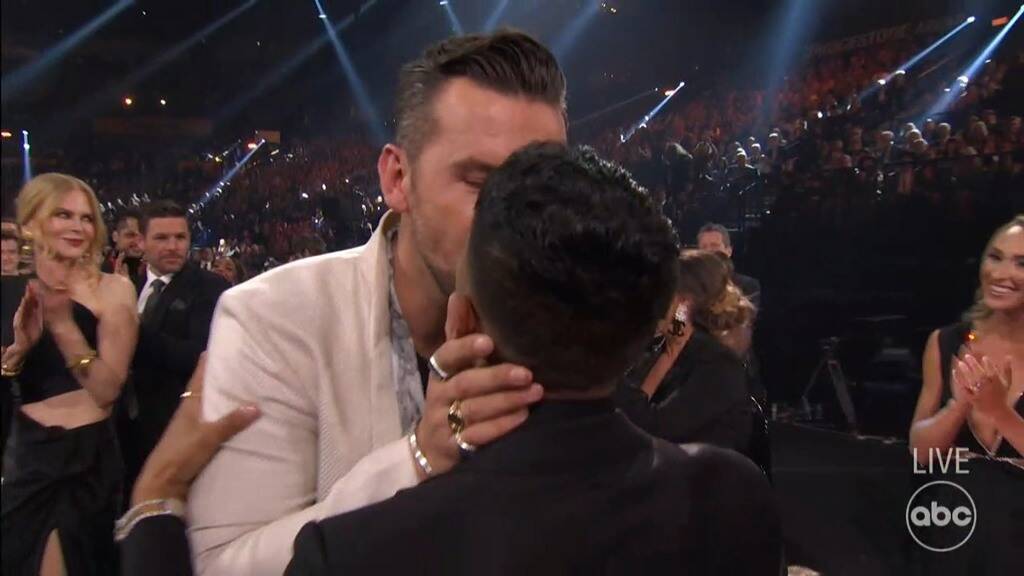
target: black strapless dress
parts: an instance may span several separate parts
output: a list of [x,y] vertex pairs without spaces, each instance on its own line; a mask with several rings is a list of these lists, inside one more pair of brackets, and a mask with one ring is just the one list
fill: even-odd
[[[113,526],[120,509],[122,473],[121,459],[110,419],[70,429],[44,426],[18,410],[13,423],[10,466],[5,472],[2,493],[2,572],[3,576],[38,575],[43,552],[49,534],[57,531],[68,576],[117,574],[117,556],[113,538]],[[46,332],[27,357],[19,380],[25,402],[32,402],[81,388],[68,370],[51,336]],[[95,348],[98,320],[87,307],[75,303],[73,314],[75,321],[90,344]]]
[[[962,322],[942,328],[939,332],[940,363],[943,381],[943,387],[942,406],[952,397],[952,361],[963,345],[967,343],[972,329],[970,323]],[[979,454],[989,454],[988,450],[977,440],[969,424],[965,423],[961,428],[955,442],[956,447],[962,447]],[[1024,458],[1022,454],[1006,441],[1001,441],[992,456],[1003,458]],[[1024,396],[1018,398],[1015,407],[1015,411],[1024,418]]]

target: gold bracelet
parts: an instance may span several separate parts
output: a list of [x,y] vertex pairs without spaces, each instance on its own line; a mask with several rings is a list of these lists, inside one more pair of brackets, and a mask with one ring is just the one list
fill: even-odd
[[0,376],[7,378],[12,378],[16,377],[21,374],[22,369],[22,365],[11,367],[8,363],[0,364]]
[[90,350],[90,351],[77,357],[77,358],[68,363],[67,369],[72,371],[86,368],[99,357],[95,350]]

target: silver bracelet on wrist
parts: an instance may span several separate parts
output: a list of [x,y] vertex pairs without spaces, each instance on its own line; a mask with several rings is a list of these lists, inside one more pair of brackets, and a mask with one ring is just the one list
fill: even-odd
[[152,517],[168,515],[174,516],[184,520],[185,514],[185,506],[181,500],[170,498],[144,501],[133,507],[119,519],[115,523],[114,538],[115,542],[120,542],[127,538],[133,528],[142,520]]
[[429,462],[420,449],[419,446],[415,429],[408,437],[408,441],[410,450],[417,465],[424,474],[428,477],[433,476],[433,470]]

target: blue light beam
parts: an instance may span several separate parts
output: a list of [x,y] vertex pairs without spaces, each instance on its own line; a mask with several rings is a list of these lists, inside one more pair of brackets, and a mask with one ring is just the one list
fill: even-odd
[[970,16],[957,26],[925,49],[915,55],[909,60],[901,65],[879,82],[863,91],[858,97],[862,99],[869,96],[879,89],[881,86],[890,81],[897,75],[905,73],[912,67],[937,48],[976,20],[974,16]]
[[564,59],[570,49],[576,42],[589,22],[600,12],[601,0],[585,0],[587,2],[583,8],[563,30],[559,37],[552,43],[552,52],[560,62]]
[[87,114],[99,106],[120,99],[121,95],[147,79],[166,65],[173,61],[213,33],[255,5],[259,0],[247,0],[247,1],[159,55],[146,65],[106,90],[102,90],[73,111],[75,116]]
[[27,130],[22,130],[22,135],[23,141],[22,145],[23,153],[23,182],[26,183],[32,178],[32,174],[30,158],[30,151],[31,147],[29,143],[29,134]]
[[641,127],[646,127],[647,123],[656,116],[673,97],[685,86],[685,82],[681,81],[675,88],[667,92],[665,98],[639,121],[635,124],[626,132],[620,135],[620,139],[621,143],[627,143]]
[[[293,56],[261,77],[254,85],[252,89],[237,98],[227,105],[216,115],[214,122],[218,124],[234,117],[254,100],[268,90],[279,84],[307,60],[329,42],[328,37],[324,35],[317,38],[298,50]],[[358,11],[351,13],[332,27],[338,33],[354,23],[357,13],[361,14],[377,3],[378,0],[369,0],[362,4]]]
[[587,115],[579,119],[570,122],[570,126],[579,126],[604,115],[643,98],[661,91],[657,88],[655,88],[633,96],[629,98]]
[[453,34],[459,36],[464,35],[464,30],[451,4],[450,0],[442,0],[438,3],[444,8]]
[[498,5],[488,18],[483,27],[483,32],[490,32],[496,29],[509,3],[509,0],[499,0]]
[[242,168],[257,152],[266,142],[265,140],[260,140],[255,147],[251,150],[215,184],[203,194],[199,200],[191,206],[189,210],[190,214],[201,211],[210,202],[218,198],[222,195],[224,188]]
[[[960,88],[965,86],[977,73],[1000,44],[1009,31],[1024,13],[1024,4],[1022,4],[1011,19],[958,77],[956,81],[942,94],[938,100],[928,111],[928,115],[933,115],[946,110],[960,95]],[[966,82],[961,79],[966,78]]]
[[383,145],[387,139],[383,129],[383,125],[376,111],[348,53],[323,8],[320,0],[313,0],[326,30],[329,39],[333,47],[358,104],[362,112],[363,118],[367,124],[371,134],[378,146]]
[[68,36],[44,52],[37,58],[3,77],[0,92],[4,101],[14,97],[22,91],[34,80],[47,69],[61,61],[65,56],[132,4],[135,0],[120,0],[113,5]]

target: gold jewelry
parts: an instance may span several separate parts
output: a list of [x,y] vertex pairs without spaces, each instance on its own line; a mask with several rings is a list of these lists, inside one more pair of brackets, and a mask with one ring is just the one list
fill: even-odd
[[462,404],[461,400],[455,400],[450,404],[447,417],[449,427],[453,434],[457,436],[461,434],[465,428],[465,420],[462,411]]
[[67,364],[67,370],[73,371],[86,368],[99,357],[95,350],[90,350],[90,351],[79,356]]
[[184,392],[180,395],[181,400],[182,399],[193,398],[200,398],[201,394],[200,393],[189,390]]
[[456,443],[461,450],[467,452],[474,452],[477,447],[464,441],[462,437],[461,431],[455,434],[455,439]]
[[7,363],[3,363],[0,366],[0,376],[7,378],[12,378],[16,377],[21,374],[22,369],[22,365],[12,367]]

